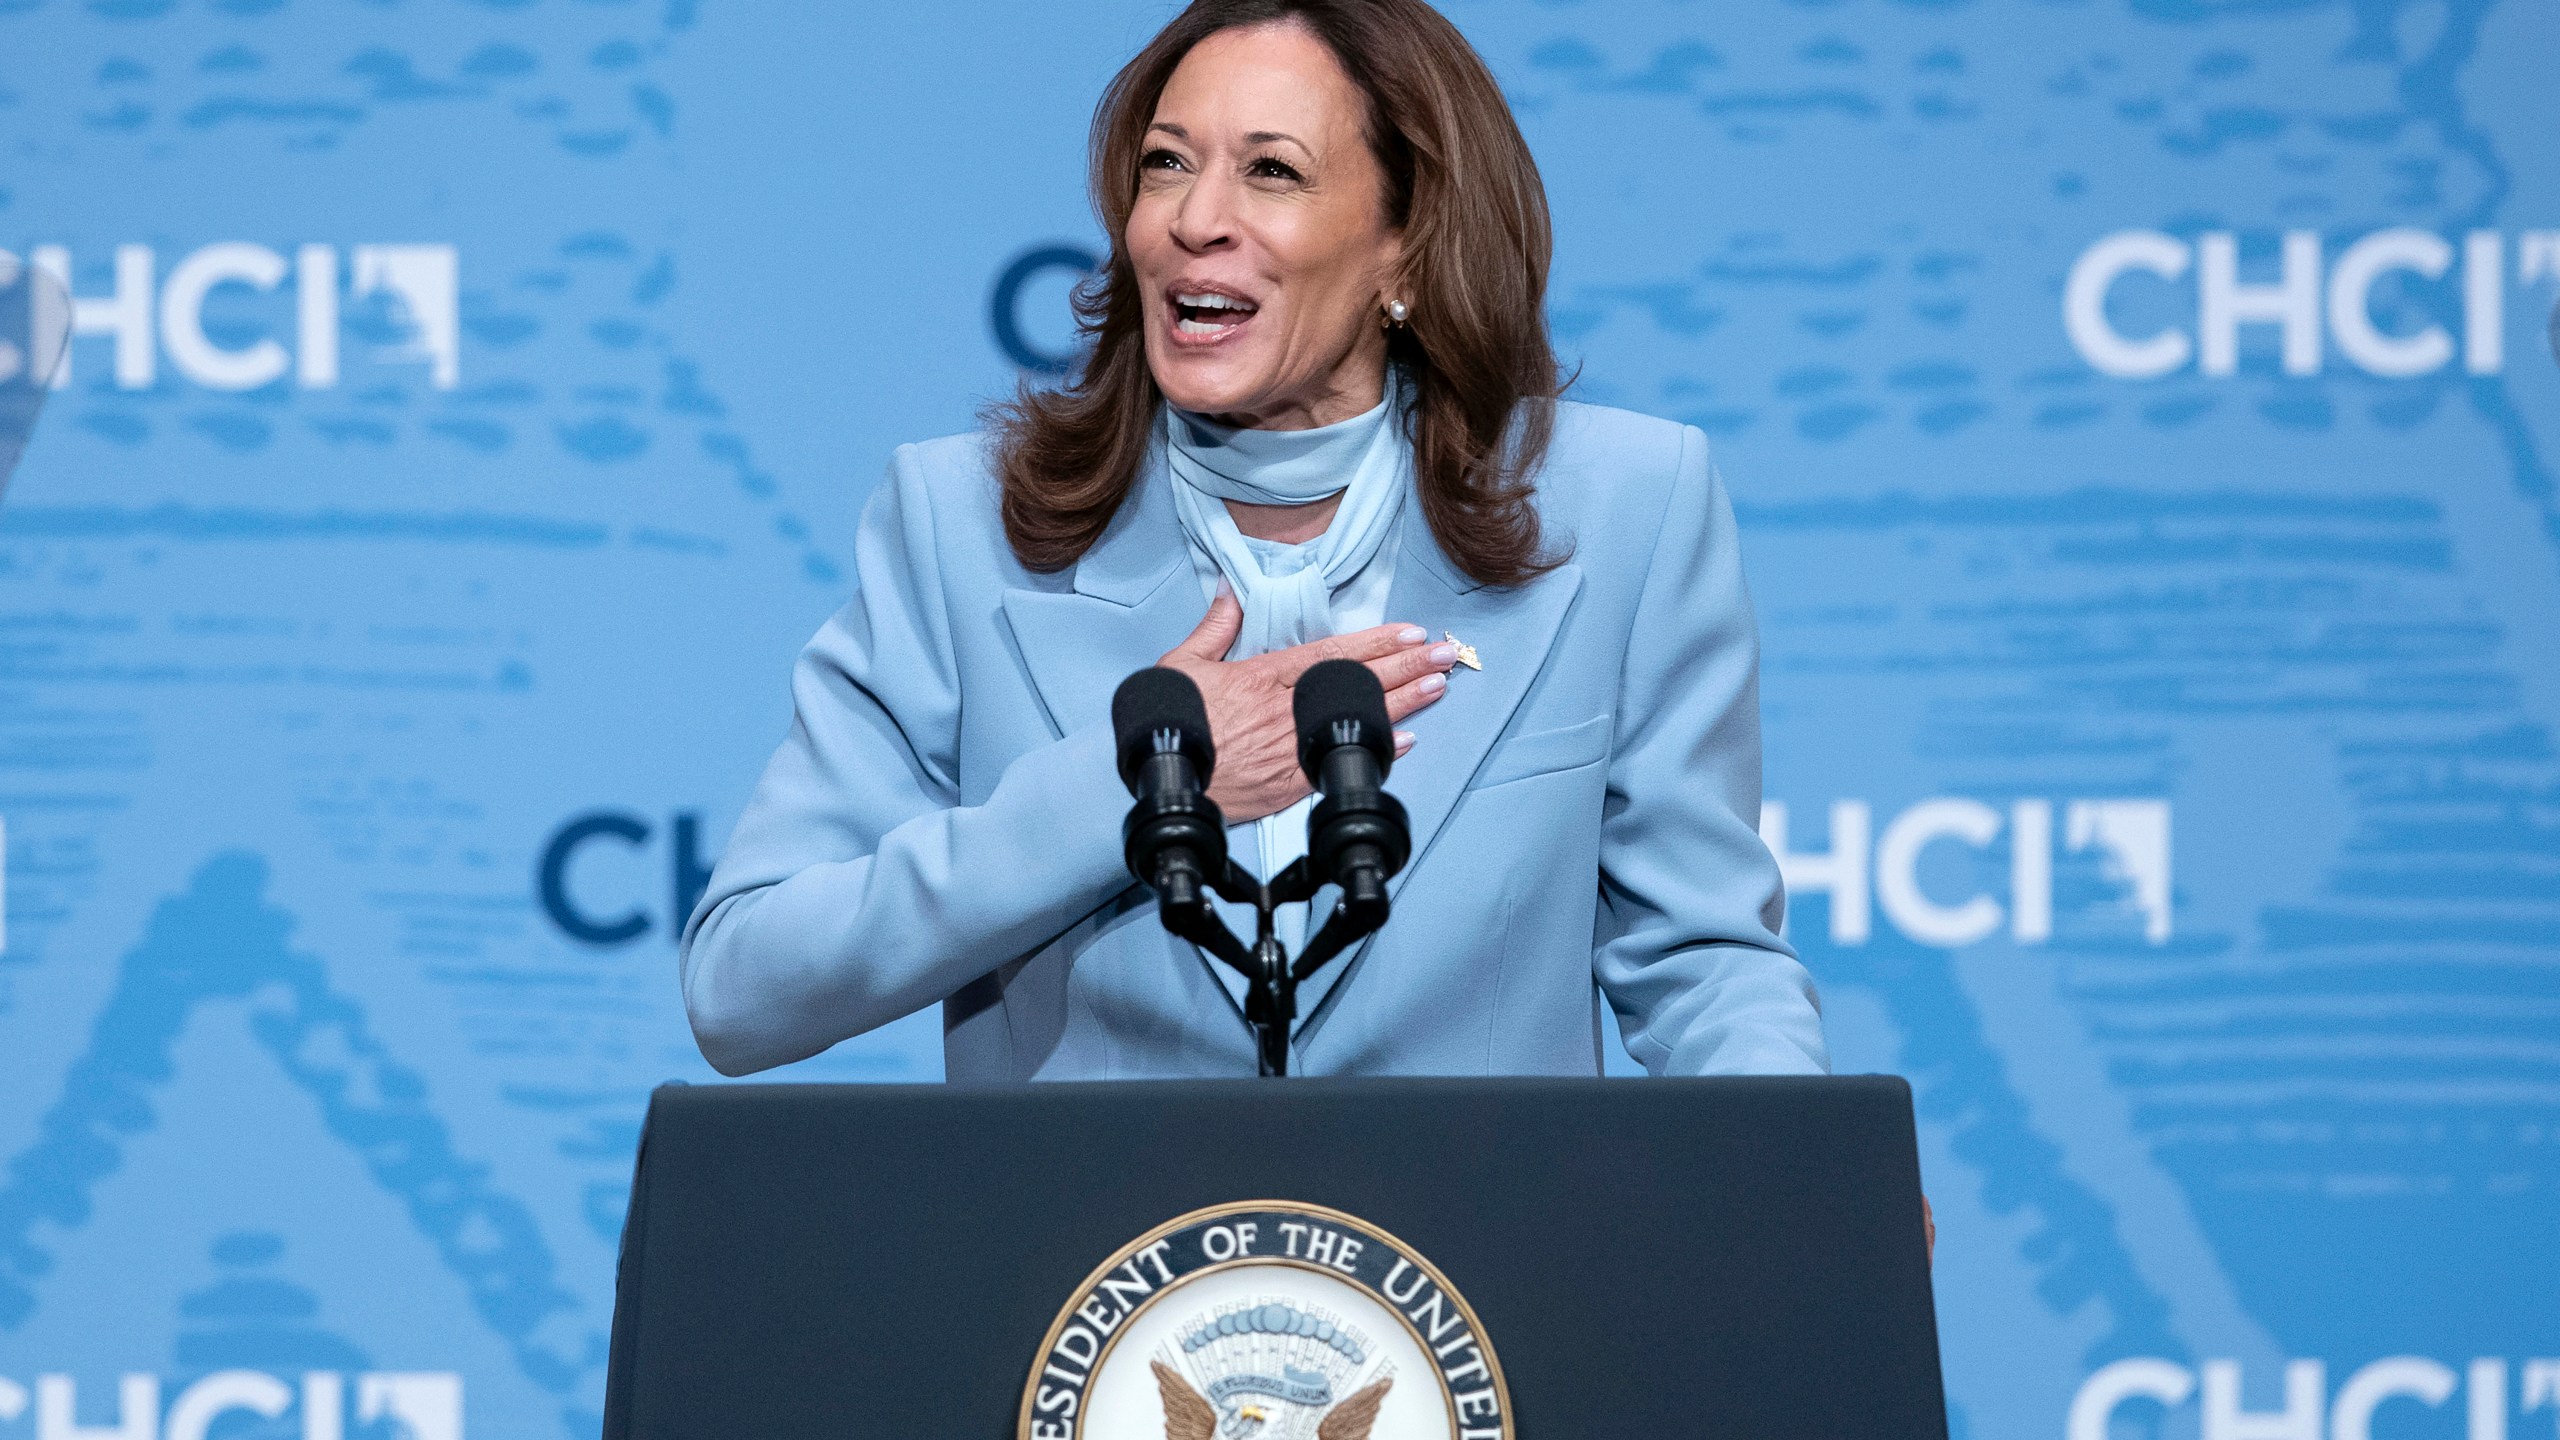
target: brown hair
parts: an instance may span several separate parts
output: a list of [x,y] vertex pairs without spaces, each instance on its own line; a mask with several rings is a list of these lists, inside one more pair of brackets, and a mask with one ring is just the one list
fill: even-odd
[[1102,535],[1134,483],[1151,441],[1160,396],[1145,359],[1140,293],[1124,241],[1147,127],[1165,84],[1192,47],[1219,31],[1280,21],[1300,22],[1324,42],[1368,100],[1367,138],[1386,176],[1388,221],[1402,231],[1408,327],[1390,332],[1390,357],[1416,381],[1411,423],[1418,500],[1436,541],[1455,564],[1480,583],[1517,586],[1562,562],[1544,554],[1532,483],[1550,442],[1559,380],[1543,311],[1552,240],[1545,194],[1535,163],[1493,76],[1456,28],[1421,0],[1195,0],[1118,73],[1098,104],[1089,140],[1090,192],[1111,249],[1107,266],[1078,288],[1074,305],[1087,346],[1075,375],[1054,391],[1025,388],[992,411],[1007,539],[1026,567],[1051,572],[1074,564]]

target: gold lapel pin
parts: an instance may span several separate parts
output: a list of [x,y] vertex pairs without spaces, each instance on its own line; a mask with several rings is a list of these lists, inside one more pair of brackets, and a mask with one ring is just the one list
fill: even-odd
[[1452,632],[1444,630],[1444,642],[1455,646],[1457,663],[1480,672],[1482,668],[1476,649],[1472,646],[1457,639]]

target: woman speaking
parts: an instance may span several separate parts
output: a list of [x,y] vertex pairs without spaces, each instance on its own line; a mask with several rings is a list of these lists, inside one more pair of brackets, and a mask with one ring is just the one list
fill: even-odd
[[1257,1068],[1238,976],[1165,931],[1124,864],[1109,696],[1130,671],[1162,662],[1199,683],[1220,757],[1211,791],[1246,867],[1267,878],[1304,851],[1309,791],[1297,767],[1291,684],[1319,659],[1365,662],[1385,688],[1401,754],[1390,784],[1411,815],[1413,849],[1386,928],[1304,987],[1290,1065],[1297,1074],[1597,1074],[1605,999],[1637,1061],[1662,1074],[1821,1072],[1827,1060],[1812,984],[1780,936],[1779,871],[1755,833],[1760,783],[1757,647],[1730,510],[1697,430],[1562,400],[1542,312],[1551,236],[1540,176],[1495,82],[1457,30],[1419,0],[1199,0],[1121,70],[1096,111],[1089,180],[1112,255],[1077,300],[1089,344],[1072,382],[996,410],[988,432],[901,447],[859,529],[855,597],[811,641],[794,674],[796,713],[687,926],[680,960],[687,1012],[705,1057],[731,1075],[786,1064],[938,1001],[953,1080],[1248,1076]]

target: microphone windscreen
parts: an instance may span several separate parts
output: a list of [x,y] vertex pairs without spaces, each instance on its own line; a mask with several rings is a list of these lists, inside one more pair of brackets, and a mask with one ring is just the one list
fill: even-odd
[[1394,760],[1394,743],[1381,682],[1364,663],[1339,659],[1320,662],[1302,673],[1294,688],[1293,711],[1299,738],[1301,765],[1312,783],[1320,783],[1320,765],[1325,754],[1341,745],[1356,744],[1368,749],[1376,757],[1382,779]]
[[1216,757],[1204,700],[1196,684],[1180,671],[1155,666],[1135,672],[1122,682],[1113,696],[1112,711],[1119,775],[1134,793],[1141,767],[1149,755],[1171,748],[1189,757],[1201,787],[1208,787]]

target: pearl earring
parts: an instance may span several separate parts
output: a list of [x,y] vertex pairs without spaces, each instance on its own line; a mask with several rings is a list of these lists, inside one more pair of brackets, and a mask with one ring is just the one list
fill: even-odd
[[1392,299],[1387,302],[1385,315],[1381,325],[1386,328],[1403,328],[1411,314],[1408,305],[1400,299]]

